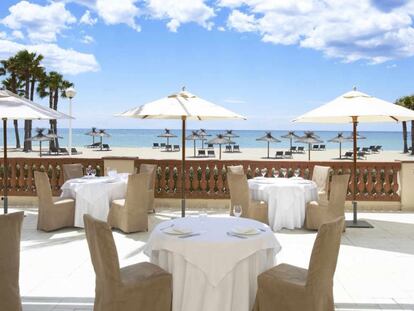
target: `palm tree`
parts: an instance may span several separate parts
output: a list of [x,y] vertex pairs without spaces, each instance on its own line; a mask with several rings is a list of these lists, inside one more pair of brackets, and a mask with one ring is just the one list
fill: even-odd
[[[19,80],[18,74],[16,68],[16,62],[15,57],[11,57],[6,60],[1,60],[0,63],[1,67],[0,68],[0,75],[7,75],[8,77],[3,80],[2,84],[4,88],[12,92],[21,96],[24,94],[23,90],[24,84],[20,78]],[[18,127],[18,120],[13,120],[14,130],[15,134],[16,148],[21,148],[19,132]]]
[[[22,50],[17,53],[14,57],[16,61],[16,69],[18,74],[24,82],[25,90],[25,97],[28,99],[33,100],[34,95],[34,91],[36,82],[41,74],[42,69],[41,62],[43,60],[43,56],[35,53],[31,53],[26,50]],[[23,151],[27,152],[31,151],[32,147],[31,139],[32,125],[32,120],[25,120],[24,132],[25,134],[24,148]]]
[[[410,95],[412,96],[405,96],[398,99],[395,103],[406,108],[414,110],[414,95]],[[407,122],[403,120],[402,124],[403,130],[403,140],[404,146],[403,151],[404,153],[408,153],[408,142],[407,144],[408,139],[407,126]],[[414,155],[414,121],[411,121],[411,155]]]
[[[64,79],[62,75],[57,72],[53,71],[44,75],[43,78],[38,85],[37,90],[38,95],[42,98],[49,97],[49,106],[51,109],[58,110],[58,105],[59,97],[66,97],[65,90],[74,84]],[[50,120],[50,131],[55,134],[57,134],[57,120]],[[50,141],[50,147],[54,147],[58,148],[58,139]]]

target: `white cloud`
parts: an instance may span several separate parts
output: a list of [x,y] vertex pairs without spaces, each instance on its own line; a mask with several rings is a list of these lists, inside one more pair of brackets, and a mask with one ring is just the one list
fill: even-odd
[[33,42],[53,42],[57,40],[57,35],[59,34],[71,24],[76,22],[76,18],[66,9],[64,3],[52,2],[45,6],[31,3],[27,1],[21,1],[9,8],[10,14],[1,20],[1,22],[10,29],[19,31],[26,30],[29,38]]
[[97,18],[93,18],[89,10],[86,10],[85,12],[80,19],[79,22],[82,24],[90,25],[91,26],[96,24],[97,22]]
[[17,39],[24,39],[24,36],[23,32],[18,30],[14,30],[13,32],[12,30],[12,36]]
[[149,11],[150,18],[161,19],[166,19],[170,21],[167,24],[168,29],[173,32],[177,31],[181,24],[192,22],[196,23],[210,30],[214,23],[210,20],[215,16],[214,9],[205,4],[205,0],[146,0],[147,8]]
[[224,101],[225,103],[234,104],[245,104],[246,102],[246,101],[239,99],[231,98],[226,99]]
[[217,30],[221,32],[222,32],[226,31],[225,27],[221,26],[217,27]]
[[86,72],[94,72],[100,70],[99,65],[94,56],[95,55],[78,52],[72,49],[63,49],[55,44],[47,43],[32,45],[26,45],[7,40],[0,40],[0,60],[11,56],[21,50],[26,49],[32,52],[41,53],[44,57],[43,64],[49,69],[58,71],[64,74],[70,74],[74,75]]
[[7,38],[7,34],[4,32],[0,31],[0,39],[6,39]]
[[136,0],[96,0],[95,7],[97,12],[104,22],[109,25],[120,24],[126,24],[135,30],[140,32],[140,26],[136,23],[135,19],[139,16],[140,12],[138,8],[135,4]]
[[86,44],[90,44],[95,42],[94,38],[92,36],[88,35],[84,35],[82,39],[82,42]]
[[380,63],[390,60],[414,55],[414,31],[412,19],[414,15],[414,1],[404,1],[386,2],[378,0],[361,0],[357,1],[333,0],[318,1],[314,0],[286,0],[282,1],[264,0],[220,0],[218,6],[229,8],[228,27],[241,32],[257,32],[261,36],[263,41],[275,44],[296,45],[321,51],[327,56],[343,59],[346,63],[361,60],[366,60],[370,63]]

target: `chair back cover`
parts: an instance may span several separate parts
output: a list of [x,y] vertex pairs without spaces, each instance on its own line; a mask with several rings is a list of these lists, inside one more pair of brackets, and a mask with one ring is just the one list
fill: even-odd
[[74,163],[76,164],[64,164],[62,165],[63,169],[64,179],[66,181],[70,179],[79,178],[83,177],[84,176],[83,172],[83,168],[82,164],[78,163]]
[[318,190],[318,192],[323,192],[323,191],[327,192],[327,190],[329,179],[329,173],[331,169],[330,167],[324,166],[315,165],[313,169],[312,180],[316,183]]
[[147,189],[148,181],[151,175],[144,173],[138,173],[140,174],[129,175],[128,180],[127,191],[125,201],[125,208],[127,212],[127,220],[135,223],[139,220],[142,220],[142,225],[147,224],[148,220],[148,215],[147,215],[149,207],[150,195],[149,191]]
[[341,175],[333,175],[332,180],[330,184],[329,203],[329,207],[330,211],[334,213],[337,217],[345,215],[344,214],[346,197],[348,189],[348,185],[350,177],[350,174],[345,174]]
[[85,232],[93,266],[96,274],[96,290],[106,286],[111,287],[111,283],[114,288],[120,283],[120,266],[117,252],[111,229],[107,223],[95,219],[89,215],[85,213],[84,218]]
[[344,225],[344,217],[338,217],[334,221],[322,224],[319,229],[313,248],[309,265],[307,281],[306,286],[311,288],[316,295],[319,295],[315,293],[326,293],[332,290],[333,283],[333,279],[336,268],[342,233]]
[[227,166],[227,170],[229,173],[236,174],[240,174],[244,175],[244,169],[242,165],[238,165],[236,166]]
[[156,173],[157,165],[153,164],[140,164],[139,173],[145,173],[149,174],[148,187],[149,190],[153,190],[155,186]]
[[19,286],[20,247],[21,229],[24,216],[23,212],[0,215],[0,298],[0,309],[10,311],[21,311],[22,309]]
[[247,178],[244,174],[233,173],[232,174],[230,170],[227,176],[228,184],[230,192],[231,203],[230,210],[230,215],[233,215],[233,209],[235,205],[242,205],[242,213],[241,217],[247,217],[249,214],[250,195],[248,183]]

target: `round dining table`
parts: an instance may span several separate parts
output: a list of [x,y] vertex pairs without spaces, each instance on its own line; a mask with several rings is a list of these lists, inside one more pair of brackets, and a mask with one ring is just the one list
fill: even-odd
[[227,311],[251,311],[257,290],[257,276],[275,265],[276,259],[276,254],[280,251],[281,247],[274,234],[267,225],[250,219],[231,217],[201,217],[193,217],[179,218],[161,223],[155,227],[150,236],[144,251],[149,257],[151,262],[159,266],[173,275],[173,311],[210,311],[214,310]]
[[85,176],[81,178],[69,179],[61,186],[61,198],[71,198],[75,199],[75,211],[74,226],[84,228],[83,215],[88,214],[102,221],[107,221],[110,205],[113,200],[125,198],[127,186],[127,179],[128,177],[121,174],[113,177],[105,176],[100,177],[92,176]]
[[270,227],[275,231],[279,231],[283,228],[292,229],[303,227],[305,219],[305,213],[307,202],[318,200],[318,192],[317,185],[313,181],[304,179],[300,177],[285,178],[263,177],[257,177],[248,180],[251,198],[255,200],[268,202],[268,219]]

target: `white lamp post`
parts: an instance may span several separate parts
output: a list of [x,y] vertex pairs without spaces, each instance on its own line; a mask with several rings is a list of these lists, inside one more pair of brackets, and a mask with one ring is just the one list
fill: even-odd
[[72,100],[75,96],[76,94],[76,90],[72,87],[70,87],[65,90],[65,94],[69,99],[69,117],[70,115],[69,124],[69,133],[68,146],[69,156],[73,155],[72,154],[72,118],[71,120],[72,114]]

